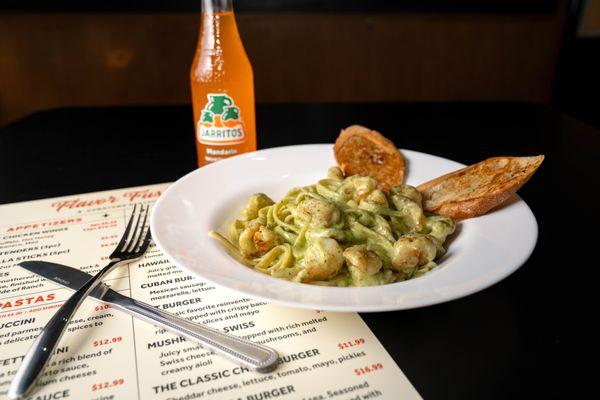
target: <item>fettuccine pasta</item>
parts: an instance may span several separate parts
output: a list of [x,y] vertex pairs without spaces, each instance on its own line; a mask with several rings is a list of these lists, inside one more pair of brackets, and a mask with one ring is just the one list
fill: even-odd
[[435,260],[446,252],[443,246],[447,237],[454,232],[455,222],[449,217],[428,215],[423,212],[421,194],[414,187],[406,185],[395,186],[387,194],[378,189],[377,181],[371,177],[352,176],[345,178],[337,167],[332,167],[326,178],[313,185],[291,189],[277,204],[263,193],[251,195],[240,219],[234,220],[227,238],[214,230],[209,235],[219,240],[238,261],[265,274],[298,282],[335,286],[368,286],[386,284],[420,276],[436,266]]

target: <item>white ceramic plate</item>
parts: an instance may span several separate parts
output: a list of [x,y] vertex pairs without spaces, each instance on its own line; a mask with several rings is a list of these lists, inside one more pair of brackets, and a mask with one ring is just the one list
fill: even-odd
[[[484,216],[460,222],[448,248],[447,254],[440,260],[437,268],[418,278],[382,286],[353,288],[324,287],[292,282],[264,275],[240,264],[231,257],[217,241],[208,236],[209,230],[216,229],[222,232],[239,213],[250,195],[262,191],[277,201],[291,187],[312,184],[325,176],[328,168],[335,165],[331,144],[316,144],[274,148],[233,157],[191,172],[177,181],[164,192],[155,205],[151,220],[152,235],[157,246],[173,263],[199,277],[252,298],[286,306],[335,311],[350,311],[373,312],[414,308],[443,302],[462,297],[486,288],[511,274],[525,262],[534,249],[537,238],[537,223],[529,207],[516,195],[504,206]],[[402,150],[407,162],[406,183],[416,185],[464,166],[446,159],[414,151]]]

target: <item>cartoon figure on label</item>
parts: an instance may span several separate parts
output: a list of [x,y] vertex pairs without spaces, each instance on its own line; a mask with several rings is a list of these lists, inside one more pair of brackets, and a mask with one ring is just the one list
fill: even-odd
[[240,110],[235,104],[232,98],[225,94],[211,94],[206,95],[208,101],[202,111],[198,123],[198,138],[201,143],[216,145],[229,145],[243,142],[246,136],[244,124],[241,118]]

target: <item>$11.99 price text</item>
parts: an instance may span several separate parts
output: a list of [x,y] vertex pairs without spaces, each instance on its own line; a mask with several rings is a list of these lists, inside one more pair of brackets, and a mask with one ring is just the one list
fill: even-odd
[[338,347],[341,351],[342,350],[354,347],[359,346],[365,343],[365,339],[363,338],[358,338],[349,341],[338,343]]

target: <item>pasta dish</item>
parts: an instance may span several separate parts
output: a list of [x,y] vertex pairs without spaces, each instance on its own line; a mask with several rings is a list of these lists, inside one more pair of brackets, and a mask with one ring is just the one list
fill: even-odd
[[298,282],[332,286],[369,286],[386,284],[410,279],[422,275],[436,266],[435,260],[445,253],[444,244],[448,236],[454,232],[455,223],[452,218],[423,212],[421,193],[414,187],[402,184],[393,187],[386,193],[378,188],[378,181],[373,178],[356,175],[345,178],[338,167],[329,168],[327,177],[312,185],[289,190],[280,201],[275,202],[264,194],[255,194],[250,197],[241,217],[232,223],[227,238],[216,231],[211,231],[210,235],[219,240],[238,261],[265,274]]

